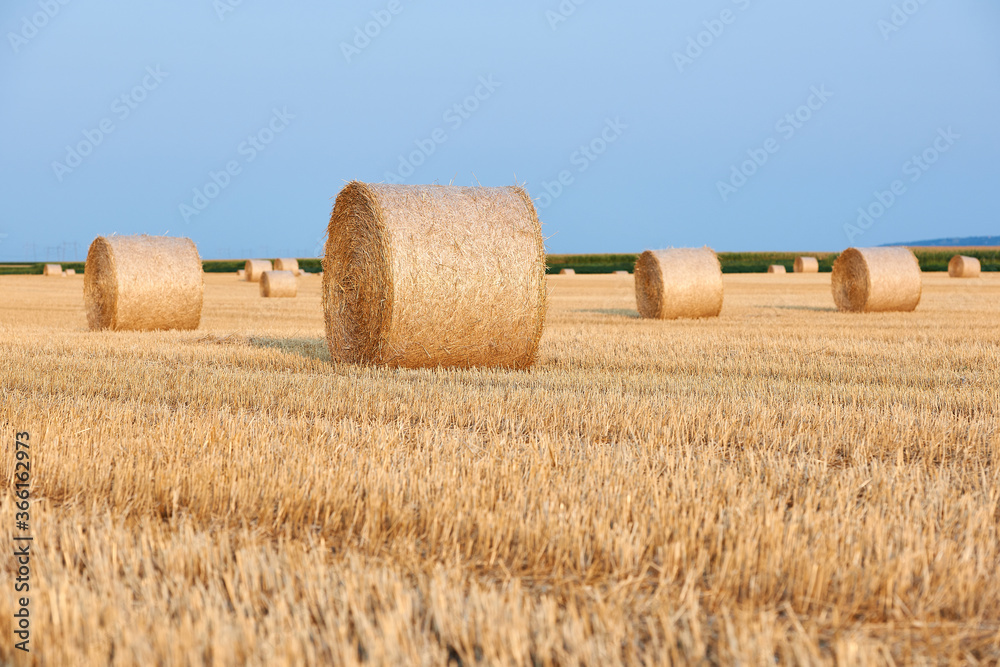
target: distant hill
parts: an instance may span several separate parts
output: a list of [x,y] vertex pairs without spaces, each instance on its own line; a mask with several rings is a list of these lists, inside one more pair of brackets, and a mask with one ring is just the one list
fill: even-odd
[[1000,246],[1000,236],[975,236],[977,237],[947,238],[900,243],[884,244],[888,246],[936,247],[965,247],[988,246]]

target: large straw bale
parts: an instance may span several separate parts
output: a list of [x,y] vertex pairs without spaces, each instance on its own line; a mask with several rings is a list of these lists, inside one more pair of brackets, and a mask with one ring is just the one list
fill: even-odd
[[45,264],[43,268],[43,276],[63,276],[64,274],[62,268],[60,264],[53,264]]
[[295,297],[297,293],[297,283],[296,276],[290,271],[275,271],[265,271],[260,278],[260,295],[263,297]]
[[805,256],[800,256],[795,259],[793,266],[794,273],[818,273],[819,269],[819,263],[817,257]]
[[785,266],[777,264],[773,264],[768,267],[767,273],[772,274],[786,274],[787,272]]
[[922,276],[918,261],[911,251],[904,247],[882,247],[878,248],[850,248],[841,253],[833,265],[832,290],[835,303],[841,311],[860,312],[913,311],[920,302],[922,287]]
[[199,325],[203,299],[203,277],[202,264],[196,247],[191,239],[142,235],[97,237],[90,246],[85,266],[84,293],[88,322],[91,329],[132,330],[195,329]]
[[261,276],[264,272],[273,270],[272,264],[270,260],[247,260],[245,264],[245,279],[249,282],[259,282]]
[[681,248],[642,252],[637,260],[634,273],[635,277],[637,308],[640,314],[645,318],[666,319],[714,317],[720,313],[723,302],[723,286],[721,266],[713,249],[705,248]]
[[279,271],[289,271],[293,273],[293,275],[297,276],[301,274],[297,259],[291,258],[277,258],[274,263],[274,270]]
[[979,259],[972,257],[959,255],[955,255],[950,259],[948,271],[950,277],[957,278],[970,278],[979,277],[981,273],[981,264]]
[[540,223],[529,196],[521,187],[472,187],[351,183],[338,194],[330,222],[323,266],[323,295],[328,343],[333,360],[406,367],[481,366],[523,369],[534,364],[545,316],[545,255]]

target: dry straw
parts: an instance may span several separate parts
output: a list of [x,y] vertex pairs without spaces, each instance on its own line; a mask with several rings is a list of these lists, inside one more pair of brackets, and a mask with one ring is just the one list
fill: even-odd
[[564,268],[560,270],[560,275],[576,275],[576,273],[574,269],[570,268]]
[[723,286],[721,266],[714,251],[706,247],[701,249],[685,248],[643,252],[637,260],[635,270],[636,297],[638,310],[643,317],[661,319],[715,317],[720,313],[723,301]]
[[613,271],[614,275],[623,275],[627,276],[631,274],[626,270],[615,270],[617,271]]
[[793,267],[794,273],[819,273],[819,263],[817,257],[804,256],[800,256],[795,259]]
[[270,260],[247,260],[245,266],[245,279],[249,282],[259,282],[261,276],[264,272],[273,270],[272,264]]
[[75,269],[66,269],[65,271],[65,275],[68,276],[74,276],[77,274],[76,273]]
[[236,274],[239,279],[244,279],[245,277],[245,269],[240,269],[238,270],[237,270]]
[[290,271],[275,271],[265,271],[260,278],[260,295],[263,297],[295,297],[297,293],[297,281],[295,275]]
[[768,267],[767,273],[772,274],[784,274],[787,272],[785,266],[775,264]]
[[546,311],[545,256],[540,224],[532,201],[521,187],[410,186],[351,182],[338,195],[330,221],[323,265],[323,296],[328,344],[334,360],[408,367],[463,367],[484,366],[524,369],[535,363]]
[[90,329],[134,330],[195,329],[199,325],[203,300],[203,274],[201,261],[196,247],[191,239],[142,235],[98,237],[91,245],[87,256],[84,279],[84,297]]
[[291,258],[277,258],[274,263],[274,270],[279,271],[289,271],[296,276],[302,274],[299,268],[297,259]]
[[832,279],[832,290],[835,303],[841,311],[860,312],[913,311],[920,302],[922,287],[922,276],[918,261],[911,251],[904,247],[886,247],[882,248],[850,248],[841,253],[834,264]]
[[45,264],[43,270],[43,276],[63,276],[64,274],[62,268],[60,264]]
[[948,272],[950,277],[955,278],[970,278],[979,277],[981,273],[981,264],[979,259],[972,257],[959,255],[955,255],[949,262]]

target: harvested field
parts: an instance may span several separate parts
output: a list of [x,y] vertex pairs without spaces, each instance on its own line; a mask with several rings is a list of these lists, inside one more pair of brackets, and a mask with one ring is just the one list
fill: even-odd
[[[725,301],[719,318],[669,321],[639,319],[633,281],[619,276],[549,276],[549,311],[536,365],[531,371],[396,369],[331,364],[324,336],[321,281],[302,280],[296,299],[260,299],[257,284],[234,281],[232,274],[206,274],[201,325],[197,331],[88,332],[80,280],[49,281],[41,276],[0,276],[0,419],[5,433],[0,462],[0,528],[7,554],[15,519],[13,433],[31,433],[32,658],[40,664],[446,664],[450,656],[462,664],[811,663],[997,663],[1000,654],[1000,273],[960,282],[943,273],[924,274],[922,299],[915,313],[844,314],[835,309],[828,272],[779,281],[762,275],[724,275]],[[13,661],[13,593],[0,594],[0,664]],[[4,584],[14,579],[15,562],[0,559]]]

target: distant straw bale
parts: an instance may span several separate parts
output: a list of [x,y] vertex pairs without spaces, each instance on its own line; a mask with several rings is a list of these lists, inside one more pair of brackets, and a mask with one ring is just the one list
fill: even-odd
[[273,270],[272,264],[270,260],[247,260],[245,266],[245,279],[249,282],[259,282],[261,276],[264,272]]
[[973,257],[956,255],[950,259],[948,271],[950,277],[957,278],[974,278],[981,276],[981,264],[979,259]]
[[60,264],[45,264],[43,268],[43,276],[63,276],[64,274],[62,268]]
[[794,262],[793,269],[794,273],[818,273],[819,269],[819,263],[817,257],[803,256],[798,256]]
[[535,208],[522,187],[472,187],[351,183],[338,194],[330,222],[323,266],[323,295],[328,343],[333,360],[407,367],[495,367],[525,369],[535,362],[544,321],[546,296],[544,244]]
[[721,266],[714,250],[706,248],[682,248],[643,252],[638,258],[635,268],[636,299],[639,313],[646,318],[665,319],[714,317],[719,315],[723,302],[723,286]]
[[76,275],[76,273],[75,269],[66,269],[64,273],[67,277]]
[[767,273],[772,274],[783,274],[787,273],[785,266],[776,264],[768,266]]
[[297,293],[297,283],[296,276],[290,271],[275,271],[265,271],[260,278],[260,295],[263,297],[295,297]]
[[244,279],[245,277],[245,269],[240,269],[236,271],[236,274],[239,279]]
[[615,270],[617,271],[613,271],[614,275],[623,275],[627,276],[630,275],[630,272],[626,270]]
[[832,279],[833,300],[841,311],[860,312],[913,311],[920,302],[922,287],[922,276],[918,261],[911,251],[904,247],[883,247],[879,248],[850,248],[841,253],[834,264]]
[[576,275],[576,273],[574,269],[570,268],[564,268],[559,271],[560,275]]
[[297,259],[291,258],[277,258],[274,263],[274,270],[279,271],[290,271],[293,275],[297,276],[301,274]]
[[143,235],[98,237],[90,246],[85,267],[84,295],[90,329],[134,330],[195,329],[199,326],[203,300],[203,277],[202,264],[196,247],[191,239]]

